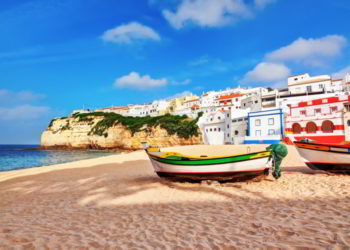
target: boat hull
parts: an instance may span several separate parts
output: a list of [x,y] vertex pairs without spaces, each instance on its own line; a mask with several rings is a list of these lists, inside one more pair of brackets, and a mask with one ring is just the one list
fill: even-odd
[[332,172],[337,173],[341,173],[350,174],[350,149],[347,147],[320,144],[302,143],[295,143],[295,144],[300,155],[303,159],[306,165],[310,168],[316,170],[320,170]]
[[241,161],[224,163],[218,164],[197,164],[192,164],[191,166],[191,161],[184,163],[177,164],[173,162],[161,162],[162,159],[155,159],[150,157],[153,167],[155,171],[159,177],[172,178],[184,179],[197,180],[227,180],[245,177],[250,177],[252,178],[264,174],[268,174],[268,167],[266,167],[267,161],[267,157]]

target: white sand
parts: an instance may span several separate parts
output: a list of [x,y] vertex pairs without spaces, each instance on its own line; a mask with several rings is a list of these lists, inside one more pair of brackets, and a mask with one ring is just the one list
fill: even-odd
[[[12,247],[25,249],[38,248],[67,248],[76,249],[85,248],[162,249],[185,248],[193,249],[272,248],[319,248],[350,249],[350,176],[334,175],[307,169],[300,160],[294,148],[289,147],[290,153],[283,164],[285,170],[281,179],[276,182],[271,176],[259,182],[246,182],[205,185],[198,183],[183,183],[166,181],[157,177],[154,173],[146,154],[140,151],[132,153],[45,167],[0,173],[0,248],[8,249]],[[235,147],[229,146],[210,147],[205,145],[169,149],[194,154],[232,154],[232,151],[239,153],[247,150],[246,146]],[[251,151],[260,150],[262,146],[251,146]]]

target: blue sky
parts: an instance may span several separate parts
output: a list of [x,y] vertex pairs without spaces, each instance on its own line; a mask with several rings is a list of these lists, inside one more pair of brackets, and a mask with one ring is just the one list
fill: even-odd
[[238,86],[266,86],[285,87],[287,75],[300,73],[341,75],[350,70],[349,23],[350,6],[346,0],[291,1],[285,0],[133,0],[122,1],[110,0],[1,0],[0,5],[0,130],[0,144],[13,143],[39,143],[41,132],[53,117],[65,116],[73,110],[85,107],[90,108],[151,102],[156,99],[162,99],[187,91],[198,94],[208,90],[216,90]]

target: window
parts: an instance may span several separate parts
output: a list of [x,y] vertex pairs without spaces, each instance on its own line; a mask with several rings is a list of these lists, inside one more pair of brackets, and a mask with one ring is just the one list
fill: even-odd
[[238,123],[239,122],[243,121],[243,119],[238,119]]
[[214,128],[214,132],[215,131],[218,129]]
[[300,134],[302,130],[301,126],[299,125],[301,124],[295,123],[292,125],[292,130],[293,134]]
[[255,126],[261,126],[261,120],[260,119],[256,119],[255,122]]
[[261,136],[261,130],[256,130],[255,132],[255,136]]
[[244,118],[244,121],[247,121],[248,119],[249,118]]
[[211,127],[210,132],[212,132],[212,128]]
[[274,135],[275,133],[276,132],[272,129],[269,129],[268,131],[268,135]]
[[221,128],[218,128],[219,133],[221,130]]
[[233,123],[237,122],[235,121],[237,120],[232,120]]
[[316,114],[321,113],[321,108],[317,108],[319,109],[315,109],[315,112]]
[[206,129],[206,132],[208,132],[208,129]]
[[228,133],[227,136],[228,137],[231,135]]
[[213,118],[211,118],[210,121],[213,121]]
[[316,133],[317,129],[317,127],[315,123],[313,122],[308,122],[306,126],[306,132],[309,133]]
[[333,106],[332,108],[331,106],[331,111],[333,112],[337,112],[337,106]]
[[243,105],[245,108],[246,104],[246,103],[244,103]]
[[321,128],[324,133],[333,133],[334,128],[334,124],[331,121],[327,120],[322,123],[322,127]]
[[350,120],[348,120],[347,123],[348,126],[350,126]]
[[218,120],[222,119],[220,118],[222,117],[218,116]]
[[228,123],[227,128],[229,128],[229,124]]
[[259,102],[256,100],[255,103],[256,104]]
[[235,130],[235,135],[238,135],[239,133],[239,131]]
[[324,88],[323,84],[319,84],[319,88],[322,89]]
[[269,118],[268,121],[268,125],[274,125],[274,118]]
[[346,111],[349,112],[350,110],[350,105],[344,105]]
[[227,114],[227,117],[229,117],[229,114]]
[[300,113],[300,115],[306,115],[306,110],[301,110]]
[[245,130],[246,137],[247,136],[249,136],[248,130]]
[[312,86],[307,86],[307,92],[312,92]]

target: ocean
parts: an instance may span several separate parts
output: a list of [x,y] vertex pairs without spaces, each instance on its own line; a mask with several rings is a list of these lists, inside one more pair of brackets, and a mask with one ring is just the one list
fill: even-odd
[[47,150],[38,150],[39,145],[0,145],[0,171],[5,171],[37,167],[57,164],[76,161],[86,159],[96,158],[109,155],[117,153],[111,153],[92,150],[82,151]]

